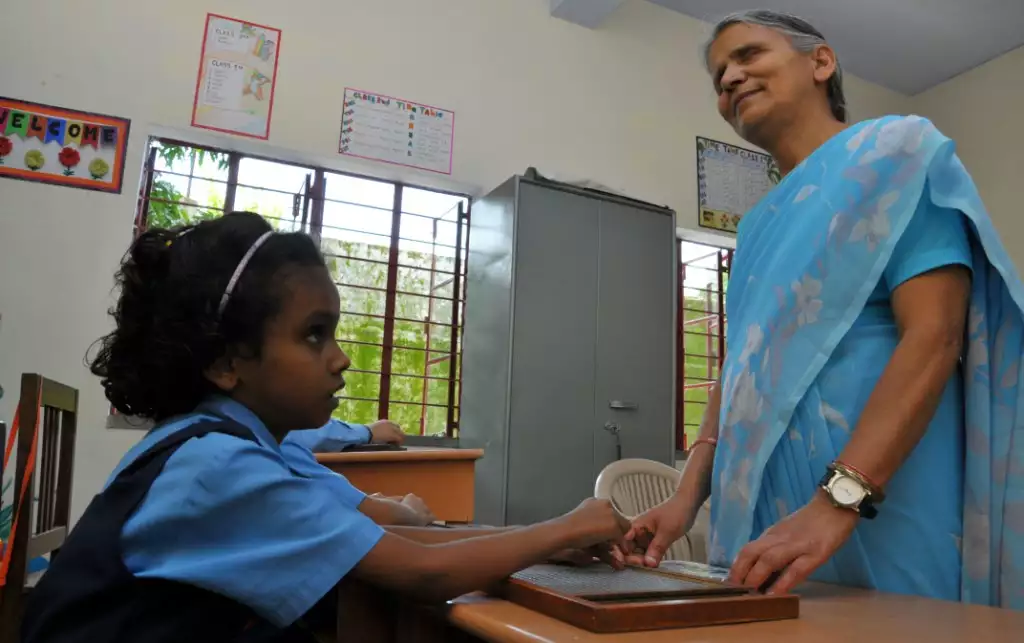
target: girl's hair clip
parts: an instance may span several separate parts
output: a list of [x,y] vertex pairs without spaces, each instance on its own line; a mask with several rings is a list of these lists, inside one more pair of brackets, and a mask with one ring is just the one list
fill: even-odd
[[191,232],[195,228],[188,228],[177,235],[172,239],[171,239],[166,242],[166,246],[169,247],[176,241],[180,239]]

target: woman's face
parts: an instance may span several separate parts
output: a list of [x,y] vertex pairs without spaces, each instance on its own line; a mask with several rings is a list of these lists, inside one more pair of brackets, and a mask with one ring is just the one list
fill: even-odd
[[835,70],[835,60],[830,49],[823,46],[808,55],[795,50],[787,36],[771,28],[740,23],[726,28],[713,42],[709,52],[709,67],[718,97],[718,109],[723,118],[744,138],[763,139],[766,130],[797,113],[799,108],[809,100],[821,100],[820,83],[825,83]]

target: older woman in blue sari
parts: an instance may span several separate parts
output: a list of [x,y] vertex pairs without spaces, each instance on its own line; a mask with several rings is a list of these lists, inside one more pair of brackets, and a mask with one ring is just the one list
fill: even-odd
[[808,579],[944,599],[1024,608],[1024,372],[1021,368],[1024,289],[951,142],[921,117],[889,117],[848,125],[837,56],[813,26],[791,16],[758,10],[730,17],[716,27],[706,55],[721,114],[744,139],[771,153],[784,178],[740,223],[728,294],[729,334],[724,368],[674,498],[636,518],[628,538],[635,561],[657,566],[668,545],[688,530],[701,504],[711,495],[710,563],[728,567],[733,581],[782,593]]

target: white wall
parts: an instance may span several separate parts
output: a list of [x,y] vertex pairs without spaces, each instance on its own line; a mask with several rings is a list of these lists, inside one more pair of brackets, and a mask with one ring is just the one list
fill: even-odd
[[[98,0],[81,11],[57,2],[23,2],[4,7],[4,25],[46,25],[46,36],[36,28],[10,28],[0,40],[1,95],[132,118],[132,129],[123,195],[116,196],[0,179],[0,381],[8,393],[0,403],[0,418],[12,418],[21,371],[38,371],[82,389],[74,509],[79,513],[126,449],[139,437],[137,433],[103,429],[107,406],[97,382],[82,365],[89,344],[107,330],[112,273],[129,242],[144,145],[149,133],[170,131],[190,140],[302,160],[478,194],[532,165],[561,177],[588,178],[646,200],[676,208],[684,225],[695,226],[694,137],[698,134],[740,143],[716,114],[710,83],[699,63],[698,48],[706,29],[700,23],[646,2],[629,2],[600,30],[592,31],[549,17],[547,0],[340,0],[294,3],[271,0],[182,0],[172,5],[134,0]],[[282,28],[281,56],[271,137],[268,144],[211,135],[188,127],[206,11]],[[335,155],[342,93],[346,84],[456,111],[454,172],[451,180],[382,165],[352,165]],[[857,119],[906,110],[907,102],[902,96],[851,78],[847,93]]]
[[1006,247],[1019,270],[1024,269],[1024,219],[1021,215],[1020,185],[1024,163],[1024,128],[1021,123],[1024,112],[1024,48],[1020,48],[915,97],[912,106],[917,112],[932,119],[936,126],[956,142],[959,155],[974,179]]

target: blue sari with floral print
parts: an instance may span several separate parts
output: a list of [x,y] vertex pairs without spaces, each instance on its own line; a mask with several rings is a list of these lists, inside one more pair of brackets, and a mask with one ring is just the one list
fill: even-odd
[[864,333],[862,321],[913,218],[943,209],[963,224],[973,282],[963,360],[921,442],[887,486],[887,497],[876,520],[861,520],[849,541],[811,577],[815,580],[1024,610],[1024,372],[1020,362],[1024,345],[1024,288],[988,217],[973,182],[955,154],[953,143],[924,118],[892,116],[851,126],[827,142],[784,178],[740,223],[728,294],[729,342],[723,372],[719,443],[714,463],[709,557],[712,564],[729,565],[751,539],[810,500],[827,464],[840,454],[898,340],[892,332]]

